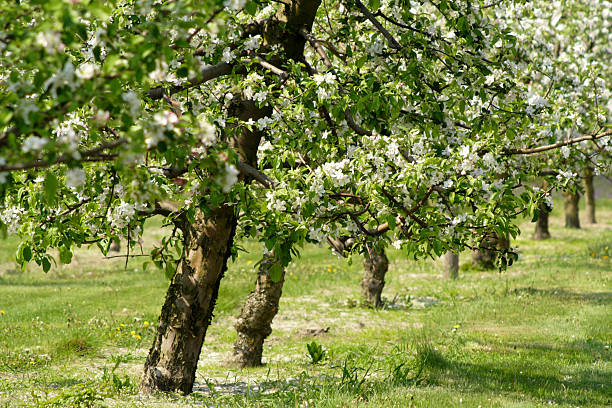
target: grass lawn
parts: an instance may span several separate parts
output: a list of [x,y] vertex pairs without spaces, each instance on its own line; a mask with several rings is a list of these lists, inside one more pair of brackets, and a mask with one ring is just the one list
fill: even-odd
[[[389,251],[391,262],[385,289],[386,309],[374,310],[359,306],[361,259],[356,256],[352,265],[331,255],[327,250],[309,246],[288,270],[280,311],[264,350],[266,365],[256,369],[238,370],[225,364],[235,338],[234,319],[254,283],[259,247],[250,243],[230,269],[223,282],[213,324],[209,330],[199,364],[196,391],[191,395],[138,396],[137,385],[168,283],[161,270],[141,270],[142,259],[131,261],[125,270],[122,259],[104,260],[95,249],[80,249],[71,265],[58,267],[46,274],[32,265],[20,272],[13,261],[16,239],[0,240],[0,406],[101,406],[322,407],[536,407],[540,406],[611,407],[612,403],[612,262],[612,213],[612,198],[604,196],[598,203],[598,224],[568,231],[562,227],[562,204],[558,202],[551,219],[552,239],[540,242],[529,239],[534,225],[522,223],[523,235],[512,245],[519,247],[520,260],[505,273],[472,269],[468,252],[461,255],[460,278],[454,282],[443,279],[438,260],[414,261],[397,251]],[[305,344],[315,341],[327,351],[323,361],[313,366]],[[164,232],[154,224],[146,232],[144,247],[153,245]]]

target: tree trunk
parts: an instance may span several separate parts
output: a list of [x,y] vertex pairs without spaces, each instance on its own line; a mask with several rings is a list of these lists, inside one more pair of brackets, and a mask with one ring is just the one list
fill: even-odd
[[279,309],[279,302],[282,292],[285,271],[282,267],[280,281],[274,282],[271,278],[269,272],[273,259],[267,257],[259,268],[255,289],[247,298],[236,323],[237,336],[231,361],[241,367],[247,366],[252,367],[261,365],[264,340],[272,333],[271,324]]
[[381,294],[385,283],[384,281],[385,275],[388,270],[388,259],[385,253],[384,249],[379,250],[373,249],[365,253],[363,262],[364,268],[364,272],[361,284],[363,297],[365,302],[378,308],[382,306]]
[[578,193],[566,192],[564,193],[565,199],[565,227],[578,229],[580,228],[579,211],[579,201],[580,197]]
[[197,364],[206,332],[211,321],[220,283],[227,266],[227,260],[230,254],[236,223],[233,207],[224,206],[215,210],[206,218],[200,211],[196,216],[196,223],[190,224],[185,221],[183,232],[183,253],[176,272],[170,284],[162,310],[156,337],[146,362],[141,388],[146,393],[154,390],[191,392],[195,379]]
[[593,184],[593,170],[587,167],[584,174],[583,178],[585,191],[586,211],[587,222],[592,224],[596,224],[596,211],[595,194]]
[[[160,318],[157,334],[145,364],[140,390],[146,393],[154,391],[181,391],[186,394],[192,391],[198,359],[207,329],[210,323],[221,280],[225,271],[232,244],[237,220],[232,206],[220,205],[208,211],[206,216],[198,210],[195,223],[191,224],[186,220],[182,221],[184,248],[177,270],[168,290]],[[305,40],[299,33],[300,29],[310,30],[321,0],[292,0],[278,11],[276,17],[266,20],[265,27],[255,23],[247,29],[261,30],[267,45],[279,45],[283,49],[271,63],[284,69],[288,59],[303,61]],[[256,129],[250,130],[238,123],[258,120],[272,113],[270,105],[259,109],[254,101],[236,97],[228,109],[228,113],[241,121],[224,129],[230,139],[230,145],[238,153],[240,160],[252,166],[256,165],[256,155],[263,132]],[[241,176],[246,183],[250,180]]]
[[541,202],[538,208],[539,212],[538,219],[536,223],[535,231],[533,235],[533,240],[544,240],[550,238],[549,225],[549,217],[550,209],[546,203]]
[[498,252],[509,248],[509,240],[505,237],[500,237],[495,234],[488,234],[482,242],[480,247],[472,253],[472,264],[483,269],[493,269],[496,267],[495,262],[498,256]]
[[458,279],[459,263],[459,256],[457,252],[449,250],[441,257],[443,258],[444,270],[445,277],[448,279]]

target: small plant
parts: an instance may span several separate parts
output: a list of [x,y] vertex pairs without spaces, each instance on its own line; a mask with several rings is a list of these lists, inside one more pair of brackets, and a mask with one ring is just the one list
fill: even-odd
[[313,365],[318,363],[324,359],[326,354],[327,354],[327,351],[323,349],[324,348],[315,341],[311,342],[313,343],[307,344],[307,348],[309,356],[311,357],[311,362]]
[[[359,395],[365,395],[366,389],[366,381],[367,377],[370,372],[373,363],[366,369],[359,367],[350,367],[348,363],[348,359],[345,360],[341,368],[342,370],[342,375],[340,388]],[[361,371],[364,374],[360,374]]]
[[123,357],[119,356],[117,357],[112,357],[114,364],[113,368],[109,371],[107,367],[104,367],[104,371],[102,379],[104,383],[111,392],[116,393],[126,392],[129,393],[136,393],[136,385],[134,384],[129,376],[125,375],[122,377],[115,373],[120,364],[124,362]]

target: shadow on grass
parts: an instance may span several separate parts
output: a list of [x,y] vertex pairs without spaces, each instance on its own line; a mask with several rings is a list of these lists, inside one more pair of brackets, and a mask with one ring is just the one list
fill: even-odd
[[[513,363],[494,361],[481,363],[446,360],[444,365],[432,366],[431,383],[442,385],[451,383],[457,388],[464,388],[468,392],[507,393],[517,394],[524,398],[535,399],[543,403],[570,404],[574,406],[612,406],[612,394],[612,371],[596,367],[575,369],[568,367],[564,371],[562,366],[555,367],[554,361],[543,364],[548,359],[543,358],[542,353],[555,353],[554,358],[561,360],[574,355],[577,364],[591,365],[594,357],[607,362],[611,361],[609,352],[603,352],[605,345],[597,341],[577,341],[558,347],[540,343],[509,343],[508,349],[523,349],[525,353]],[[500,353],[507,354],[511,351],[502,349]],[[594,353],[597,349],[601,353]]]
[[575,292],[560,288],[541,289],[533,287],[514,288],[510,293],[517,295],[544,296],[548,296],[557,298],[562,301],[570,301],[587,302],[600,305],[612,304],[612,292],[604,292],[582,293]]

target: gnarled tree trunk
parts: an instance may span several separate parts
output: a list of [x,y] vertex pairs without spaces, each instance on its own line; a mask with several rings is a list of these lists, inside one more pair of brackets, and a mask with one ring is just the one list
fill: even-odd
[[586,215],[588,223],[595,224],[596,222],[596,211],[595,194],[593,184],[593,170],[587,167],[584,173],[583,178],[585,193]]
[[565,199],[565,227],[578,229],[580,228],[579,211],[579,201],[580,197],[578,193],[574,193],[569,191],[564,193]]
[[248,366],[252,367],[261,365],[264,341],[272,332],[271,324],[279,309],[279,302],[282,292],[285,271],[283,267],[280,278],[276,283],[271,277],[269,272],[274,260],[268,256],[260,265],[255,289],[247,298],[236,323],[237,336],[231,361],[241,367]]
[[536,223],[535,231],[533,235],[533,240],[544,240],[550,238],[549,225],[549,219],[550,209],[546,203],[541,202],[538,208],[539,214]]
[[207,218],[201,212],[197,213],[195,223],[191,224],[185,221],[183,225],[183,252],[177,271],[172,280],[163,305],[156,337],[145,364],[145,369],[140,388],[146,393],[154,390],[191,392],[195,379],[196,369],[205,335],[211,320],[221,280],[226,269],[236,225],[236,220],[233,207],[224,206],[212,212]]
[[484,269],[494,269],[496,260],[499,252],[509,248],[509,240],[505,237],[501,237],[495,234],[488,234],[482,241],[480,248],[472,252],[472,262],[474,265]]
[[[157,390],[191,392],[195,378],[197,364],[206,332],[211,320],[221,279],[226,269],[237,220],[232,206],[221,205],[210,210],[206,216],[200,212],[196,212],[196,223],[190,224],[185,219],[182,226],[184,243],[183,253],[176,273],[169,287],[159,321],[157,334],[145,364],[144,373],[141,383],[141,390],[146,393]],[[303,60],[305,40],[299,33],[300,29],[310,30],[321,0],[289,0],[278,12],[274,18],[251,25],[249,29],[259,30],[268,45],[278,44],[283,50],[272,63],[282,69],[286,67],[287,59]],[[231,133],[230,142],[242,161],[252,166],[256,165],[256,154],[263,133],[255,129],[251,131],[238,123],[225,129]],[[242,122],[255,121],[272,113],[271,106],[260,108],[251,100],[246,100],[236,97],[228,111]]]
[[458,279],[459,263],[459,254],[455,251],[449,250],[441,257],[443,258],[444,274],[446,278],[451,279]]
[[372,249],[364,254],[363,264],[364,266],[364,273],[361,281],[362,295],[365,302],[378,308],[382,306],[381,294],[385,283],[384,279],[388,269],[389,262],[384,250],[385,249]]

